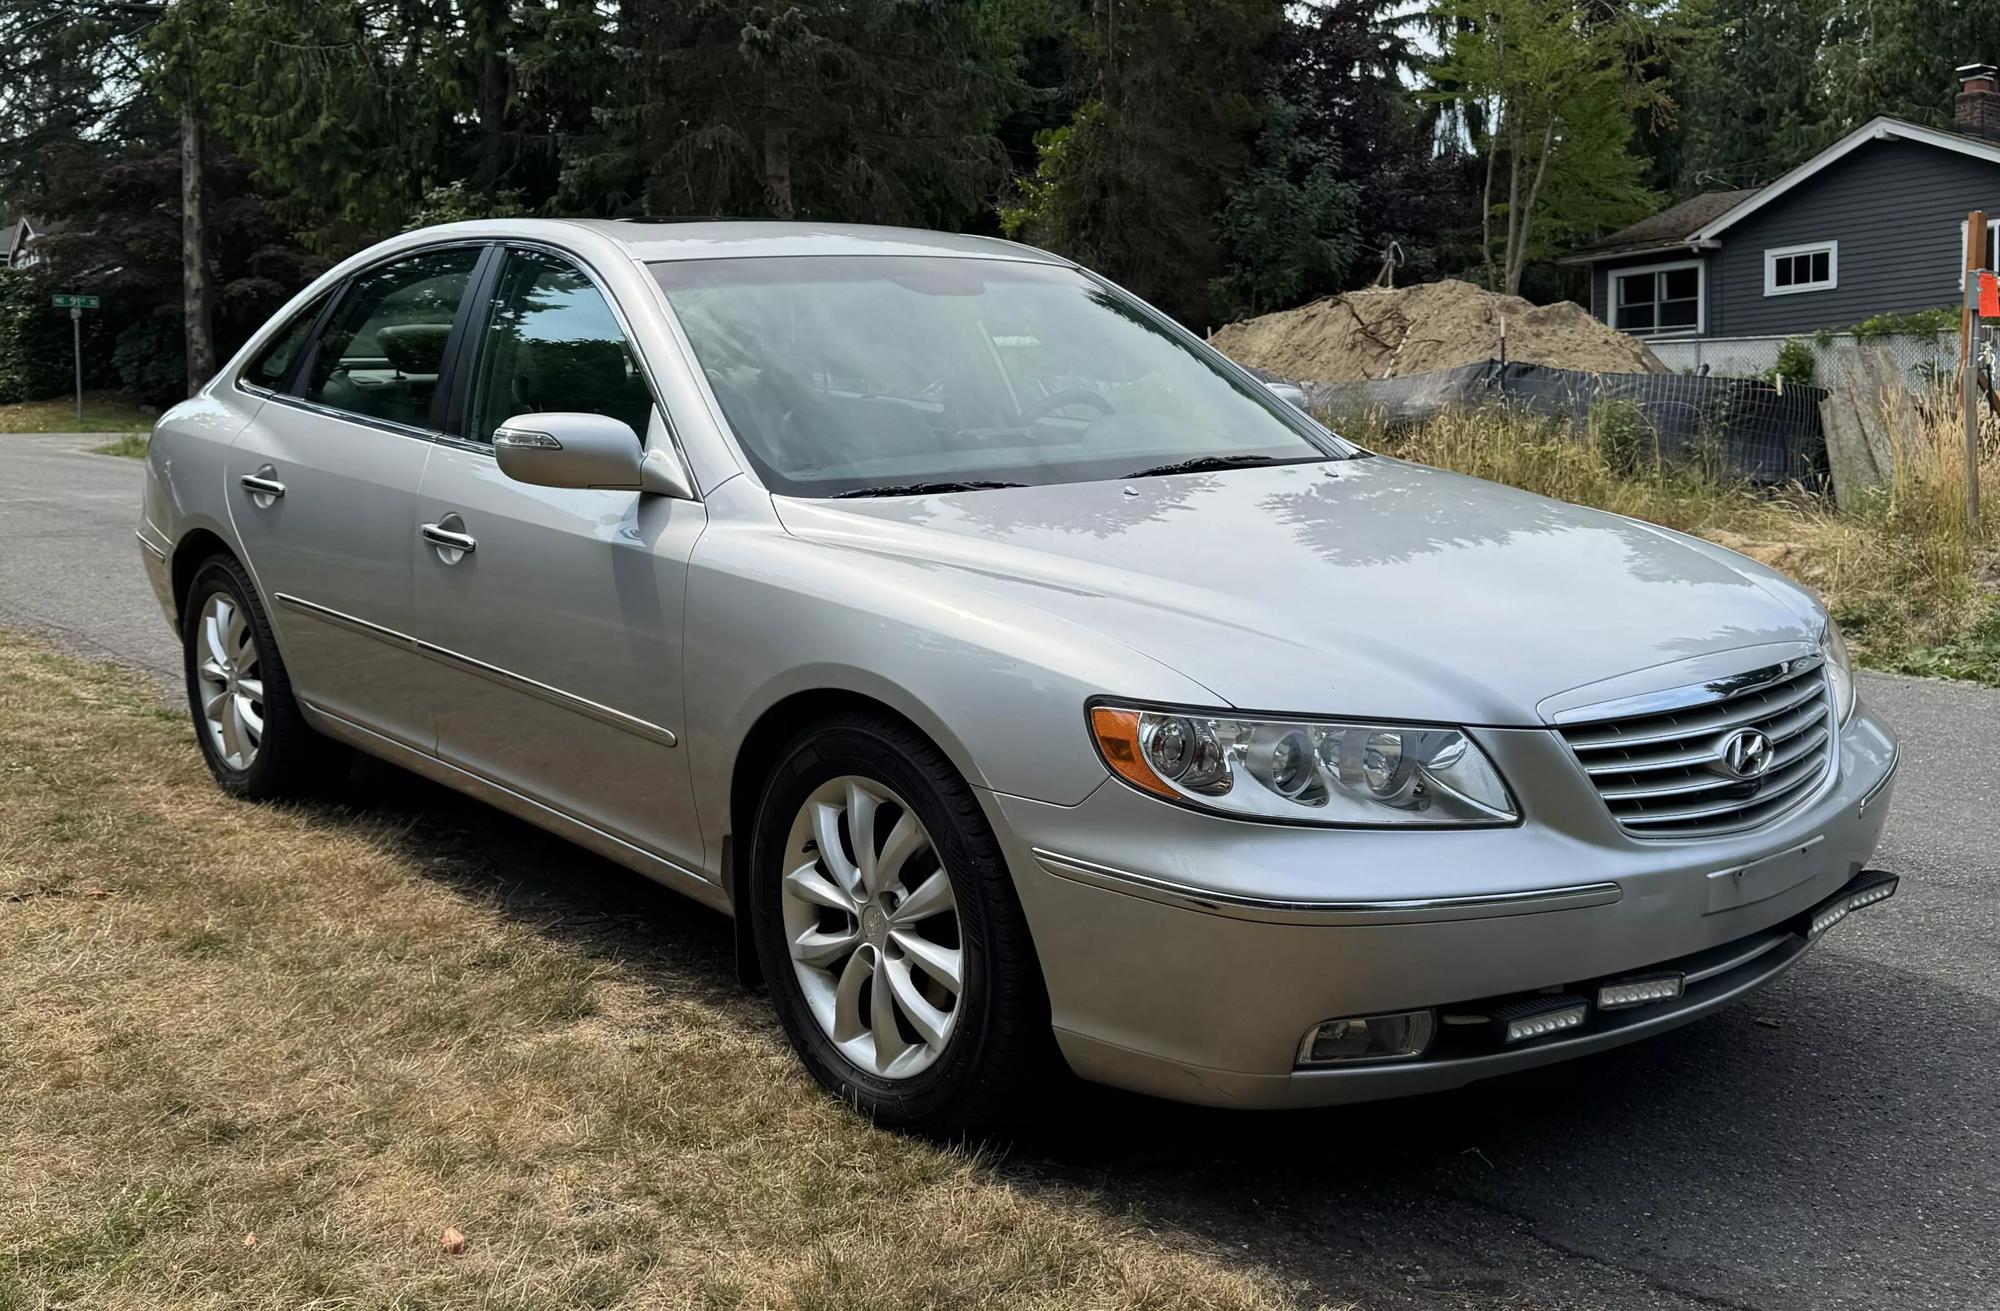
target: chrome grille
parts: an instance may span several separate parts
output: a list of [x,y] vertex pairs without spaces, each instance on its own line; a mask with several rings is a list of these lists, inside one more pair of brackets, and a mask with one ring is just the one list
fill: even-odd
[[[1627,713],[1561,724],[1560,730],[1615,819],[1629,835],[1646,838],[1697,838],[1738,832],[1764,824],[1807,797],[1826,775],[1832,760],[1834,726],[1825,672],[1818,656],[1808,656],[1733,678],[1621,704]],[[1742,730],[1758,730],[1768,742],[1769,766],[1746,780],[1732,771],[1724,755],[1732,737]]]

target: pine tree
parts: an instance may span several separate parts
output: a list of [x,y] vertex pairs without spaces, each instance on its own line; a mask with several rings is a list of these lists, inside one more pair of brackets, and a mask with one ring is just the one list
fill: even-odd
[[1017,92],[1013,58],[988,6],[954,0],[800,0],[774,7],[751,0],[623,0],[610,39],[623,95],[601,114],[601,129],[575,143],[564,199],[568,204],[604,211],[832,219],[958,227],[976,214],[1005,176],[1005,159],[993,131]]
[[1088,95],[1066,126],[1040,135],[1038,167],[1001,215],[1008,233],[1090,264],[1196,327],[1214,322],[1211,289],[1227,261],[1217,222],[1234,185],[1250,167],[1274,40],[1284,17],[1281,0],[1094,0],[1075,11],[1070,38],[1081,54]]

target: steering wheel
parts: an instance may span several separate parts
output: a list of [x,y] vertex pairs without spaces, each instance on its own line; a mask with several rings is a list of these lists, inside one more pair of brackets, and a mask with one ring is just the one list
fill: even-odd
[[1075,388],[1055,392],[1027,406],[1022,412],[1021,419],[1024,426],[1028,426],[1072,404],[1082,404],[1096,409],[1101,416],[1114,413],[1116,407],[1108,400],[1096,392],[1081,388]]

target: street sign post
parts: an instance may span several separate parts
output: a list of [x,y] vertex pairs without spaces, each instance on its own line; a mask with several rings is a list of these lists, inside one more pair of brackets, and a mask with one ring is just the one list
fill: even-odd
[[53,308],[69,308],[72,323],[75,388],[75,404],[77,424],[81,430],[83,418],[83,384],[81,360],[80,325],[83,310],[100,308],[100,300],[98,296],[73,293],[55,293],[52,298]]

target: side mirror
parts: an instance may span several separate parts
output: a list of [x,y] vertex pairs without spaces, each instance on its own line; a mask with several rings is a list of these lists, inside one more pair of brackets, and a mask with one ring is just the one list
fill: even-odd
[[1272,394],[1289,404],[1303,411],[1309,409],[1307,396],[1302,387],[1294,383],[1268,381],[1264,384]]
[[692,491],[676,458],[662,450],[646,451],[632,427],[620,420],[591,412],[526,413],[508,418],[492,435],[498,466],[507,477],[527,484],[559,488],[627,490],[693,500]]

